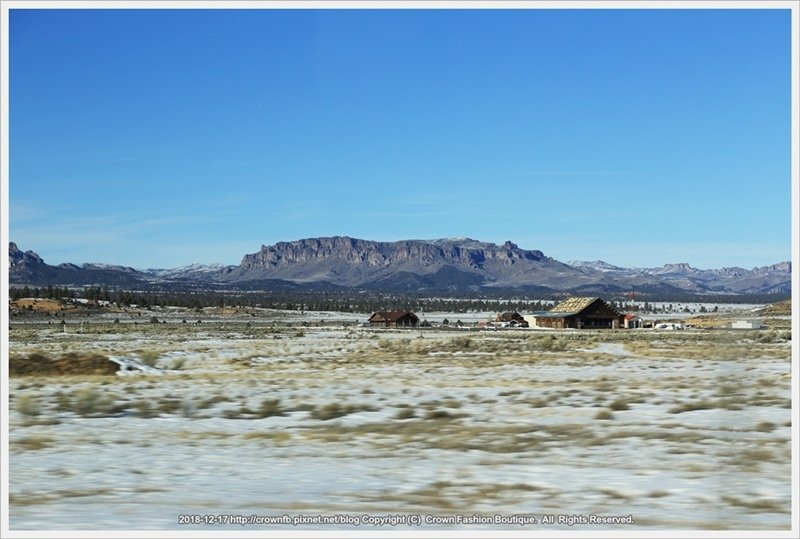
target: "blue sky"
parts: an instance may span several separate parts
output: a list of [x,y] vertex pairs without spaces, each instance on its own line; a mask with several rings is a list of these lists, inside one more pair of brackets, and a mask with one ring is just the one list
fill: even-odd
[[172,267],[194,262],[235,264],[264,244],[317,236],[344,235],[382,241],[463,236],[500,243],[507,240],[565,261],[602,259],[622,266],[653,266],[686,261],[697,267],[758,266],[791,259],[790,13],[780,10],[13,10],[10,17],[10,191],[9,235],[23,250],[34,249],[49,263],[97,261],[143,267]]

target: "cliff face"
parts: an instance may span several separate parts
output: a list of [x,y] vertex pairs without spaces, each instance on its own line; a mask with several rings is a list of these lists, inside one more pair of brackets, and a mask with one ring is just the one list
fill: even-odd
[[504,282],[523,271],[552,265],[569,267],[546,257],[541,251],[521,249],[510,241],[500,245],[467,239],[407,240],[393,242],[379,242],[338,236],[336,237],[313,238],[264,246],[256,253],[245,255],[240,265],[225,272],[225,277],[232,280],[260,278],[277,278],[303,281],[324,280],[343,286],[358,286],[374,280],[384,279],[395,273],[410,273],[418,275],[430,275],[444,269],[458,273],[474,274],[489,282]]
[[476,269],[481,269],[487,260],[511,266],[515,260],[541,261],[546,257],[539,251],[527,251],[508,241],[501,246],[469,240],[463,243],[458,240],[436,240],[432,241],[408,240],[393,242],[379,242],[343,237],[305,239],[291,242],[280,242],[272,246],[263,246],[259,252],[245,255],[240,265],[243,270],[285,267],[297,264],[335,259],[348,263],[378,268],[411,262],[423,268],[449,264]]
[[563,290],[597,285],[620,289],[666,285],[689,291],[742,293],[764,291],[777,292],[789,289],[791,264],[785,263],[749,270],[741,268],[726,268],[715,270],[700,270],[686,263],[667,264],[658,268],[625,269],[602,262],[575,262],[568,265],[546,256],[539,250],[526,250],[509,241],[501,245],[464,238],[431,240],[406,240],[394,242],[379,242],[338,236],[305,239],[262,247],[258,252],[244,256],[240,265],[228,268],[221,273],[221,281],[236,282],[260,279],[282,279],[302,283],[324,281],[344,287],[368,287],[376,283],[388,289],[401,283],[418,283],[421,290],[429,283],[456,288],[462,286],[540,286]]
[[35,266],[44,264],[44,262],[38,254],[30,250],[23,253],[14,242],[9,242],[9,268],[13,268],[23,266]]
[[705,270],[695,268],[686,263],[668,264],[658,268],[623,268],[600,261],[562,263],[536,250],[525,250],[508,241],[501,245],[464,238],[432,240],[406,240],[394,242],[380,242],[338,236],[305,239],[262,247],[258,252],[245,255],[238,266],[205,266],[195,265],[169,270],[142,270],[105,264],[70,264],[48,265],[33,251],[22,252],[14,243],[9,243],[9,279],[11,283],[139,286],[171,282],[175,287],[212,286],[251,286],[262,280],[280,281],[295,286],[325,284],[387,291],[408,292],[474,290],[489,287],[536,287],[593,294],[635,289],[654,290],[659,289],[706,293],[787,293],[791,291],[791,264],[787,262],[751,269],[735,267]]

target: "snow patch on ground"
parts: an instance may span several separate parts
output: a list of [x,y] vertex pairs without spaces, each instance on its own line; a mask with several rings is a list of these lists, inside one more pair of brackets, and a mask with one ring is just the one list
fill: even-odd
[[[573,332],[577,345],[562,333],[566,350],[531,349],[530,333],[470,332],[466,349],[451,346],[459,331],[380,331],[356,328],[241,329],[241,325],[223,330],[209,328],[183,334],[136,332],[123,336],[102,333],[59,337],[45,329],[26,340],[12,336],[11,353],[105,350],[120,363],[144,366],[131,350],[152,350],[159,375],[72,379],[12,379],[10,425],[10,523],[13,530],[110,529],[278,531],[274,528],[227,526],[180,526],[177,517],[183,514],[255,514],[259,515],[359,513],[448,514],[633,514],[637,529],[787,529],[790,523],[790,349],[783,343],[753,345],[739,336],[668,334],[630,338],[625,334]],[[104,414],[82,415],[74,405],[83,389],[92,389],[119,407]],[[21,396],[38,402],[39,415],[25,414]],[[712,336],[703,358],[686,357]],[[321,420],[318,412],[337,406],[342,414]],[[420,336],[431,352],[416,354],[413,345]],[[278,401],[279,414],[269,415],[268,401]],[[151,403],[153,416],[143,413],[142,402]],[[506,526],[532,533],[536,528]]]

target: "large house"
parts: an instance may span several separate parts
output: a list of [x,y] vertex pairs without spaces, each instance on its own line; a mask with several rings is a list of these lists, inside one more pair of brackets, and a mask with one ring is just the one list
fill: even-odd
[[368,321],[372,327],[417,327],[419,323],[419,319],[414,313],[407,311],[399,311],[377,312],[370,317]]
[[574,297],[566,300],[553,307],[550,311],[535,313],[536,327],[560,329],[572,328],[577,329],[617,329],[623,325],[624,317],[606,302],[598,297]]

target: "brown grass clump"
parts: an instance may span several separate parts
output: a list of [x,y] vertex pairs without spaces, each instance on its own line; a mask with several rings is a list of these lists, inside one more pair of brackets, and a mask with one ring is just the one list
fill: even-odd
[[754,430],[761,432],[770,432],[774,431],[777,427],[775,423],[764,421],[759,423],[755,426]]
[[702,401],[688,402],[680,404],[668,410],[669,413],[674,414],[682,413],[690,411],[702,410],[711,409],[717,407],[715,403],[703,400]]
[[27,357],[15,356],[9,359],[9,375],[13,377],[22,376],[35,376],[82,375],[116,375],[119,369],[119,365],[111,361],[107,357],[97,354],[84,354],[68,353],[55,360],[39,353],[31,353]]
[[74,391],[71,395],[62,394],[57,397],[56,404],[56,409],[62,412],[71,412],[84,417],[106,417],[123,412],[127,409],[127,404],[120,402],[115,402],[107,395],[102,394],[93,388],[88,387],[84,387]]
[[425,419],[434,420],[448,420],[453,419],[457,416],[452,413],[445,410],[436,409],[430,410],[425,414]]
[[146,365],[151,367],[155,367],[157,362],[160,355],[158,352],[151,350],[143,350],[138,352],[138,355],[142,363]]
[[410,419],[416,417],[415,411],[409,407],[404,407],[399,409],[395,415],[395,418],[401,420]]
[[616,411],[628,410],[631,408],[626,401],[622,399],[618,399],[614,401],[609,405],[609,409]]
[[733,507],[743,508],[746,512],[753,513],[789,513],[791,508],[788,505],[772,499],[748,499],[740,498],[735,496],[725,495],[721,499]]
[[10,306],[12,309],[52,313],[75,308],[74,306],[69,306],[58,300],[42,298],[24,298],[11,302]]
[[25,394],[27,395],[22,395],[16,399],[14,407],[20,413],[24,416],[31,418],[41,415],[42,409],[38,398],[31,395]]
[[167,395],[158,400],[157,403],[160,413],[170,414],[175,413],[183,409],[183,400]]
[[246,440],[260,440],[269,441],[281,445],[293,439],[291,433],[284,431],[255,431],[242,434],[242,438]]
[[782,301],[769,305],[762,310],[762,315],[767,316],[787,316],[791,315],[791,299]]
[[321,406],[320,406],[311,411],[311,417],[315,419],[324,420],[328,420],[340,417],[361,411],[369,411],[373,410],[371,407],[363,405],[358,405],[352,404],[342,405],[336,402]]
[[10,444],[12,449],[18,448],[24,450],[41,450],[52,446],[54,441],[52,438],[41,436],[29,436],[20,439]]
[[279,399],[265,399],[261,404],[256,412],[256,415],[261,418],[264,418],[274,416],[281,416],[286,415],[282,408]]
[[149,418],[158,417],[158,412],[150,401],[145,399],[143,399],[136,402],[134,406],[135,414],[137,417],[144,418]]

